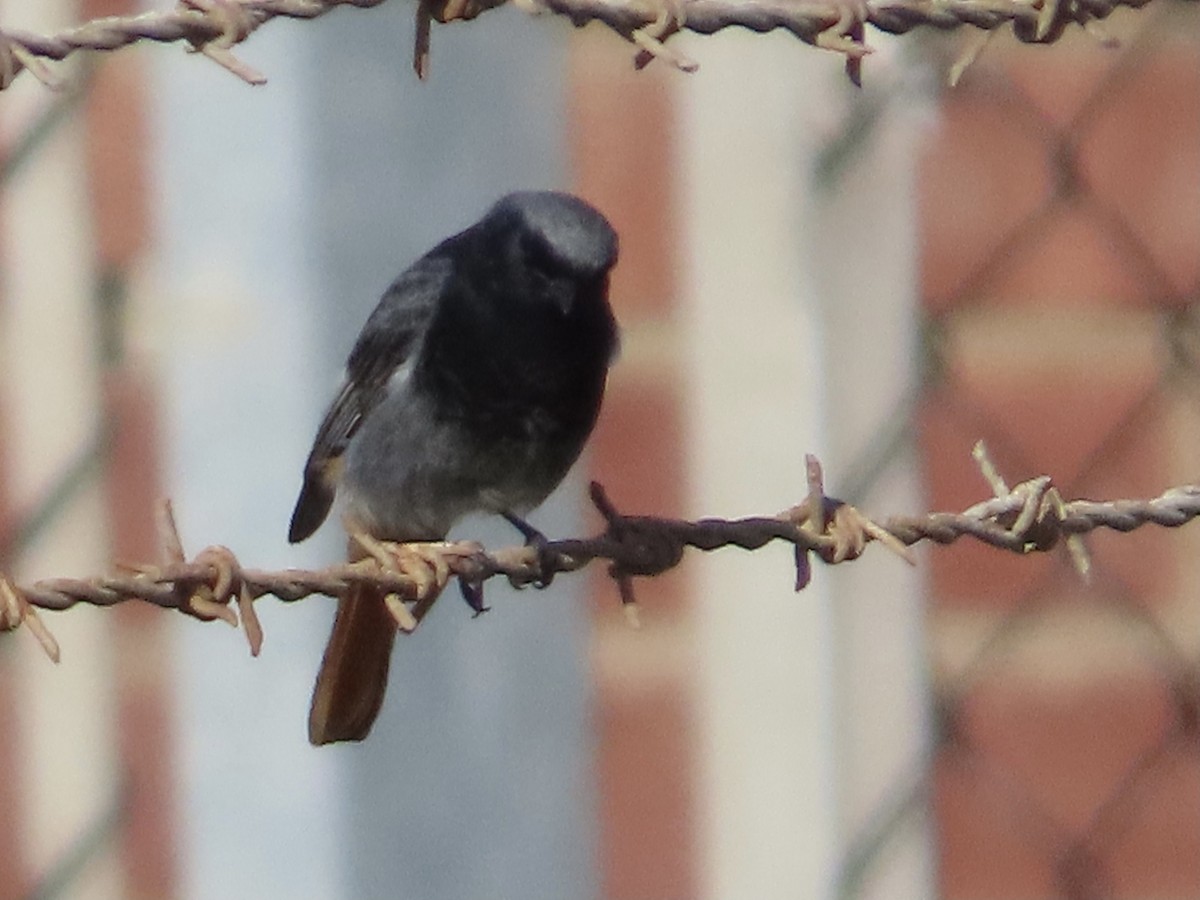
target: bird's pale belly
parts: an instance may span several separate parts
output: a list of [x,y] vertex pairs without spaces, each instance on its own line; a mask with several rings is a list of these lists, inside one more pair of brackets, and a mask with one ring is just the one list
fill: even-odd
[[[428,424],[434,418],[420,415],[410,397],[407,408],[396,410],[396,416],[373,416],[354,437],[348,450],[342,485],[351,521],[384,540],[434,540],[442,538],[459,518],[475,512],[524,514],[541,503],[560,481],[580,453],[585,435],[542,434],[482,439],[455,423]],[[400,397],[384,402],[401,404]]]

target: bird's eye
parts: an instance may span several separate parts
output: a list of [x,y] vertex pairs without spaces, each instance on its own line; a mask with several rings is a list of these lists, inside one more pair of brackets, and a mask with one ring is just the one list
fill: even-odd
[[534,232],[529,232],[524,235],[521,242],[521,248],[526,262],[531,266],[539,270],[558,269],[563,268],[562,261],[556,257],[541,235]]

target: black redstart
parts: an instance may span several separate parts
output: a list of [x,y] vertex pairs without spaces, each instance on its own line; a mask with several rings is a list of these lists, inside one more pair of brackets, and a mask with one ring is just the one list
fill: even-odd
[[[515,519],[541,503],[566,475],[594,426],[618,336],[608,300],[609,273],[617,258],[617,237],[606,219],[586,202],[562,192],[519,192],[502,197],[476,224],[440,243],[396,278],[368,319],[349,356],[345,380],[321,424],[305,467],[303,486],[291,520],[289,541],[303,541],[325,521],[338,489],[344,494],[347,528],[378,542],[440,541],[459,518],[470,512],[493,512]],[[339,600],[335,621],[316,682],[309,723],[311,743],[364,739],[381,707],[397,624],[378,589],[355,588]],[[352,537],[351,557],[365,555]]]

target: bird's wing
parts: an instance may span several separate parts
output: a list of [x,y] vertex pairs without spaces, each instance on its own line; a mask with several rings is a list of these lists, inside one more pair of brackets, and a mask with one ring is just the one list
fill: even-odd
[[443,244],[405,271],[388,289],[364,326],[349,357],[346,379],[320,425],[305,467],[304,482],[290,523],[289,540],[294,543],[304,540],[318,528],[327,516],[332,505],[341,468],[341,459],[351,439],[363,420],[387,393],[390,380],[414,360],[439,299],[447,288],[453,270]]

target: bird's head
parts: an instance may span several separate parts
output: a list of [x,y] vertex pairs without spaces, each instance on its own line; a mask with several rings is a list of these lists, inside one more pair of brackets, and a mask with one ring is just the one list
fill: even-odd
[[545,191],[530,191],[509,194],[497,202],[483,220],[495,234],[503,234],[509,243],[508,250],[519,262],[552,278],[566,278],[577,281],[594,281],[604,277],[616,262],[618,249],[617,235],[603,215],[581,199],[565,193]]

